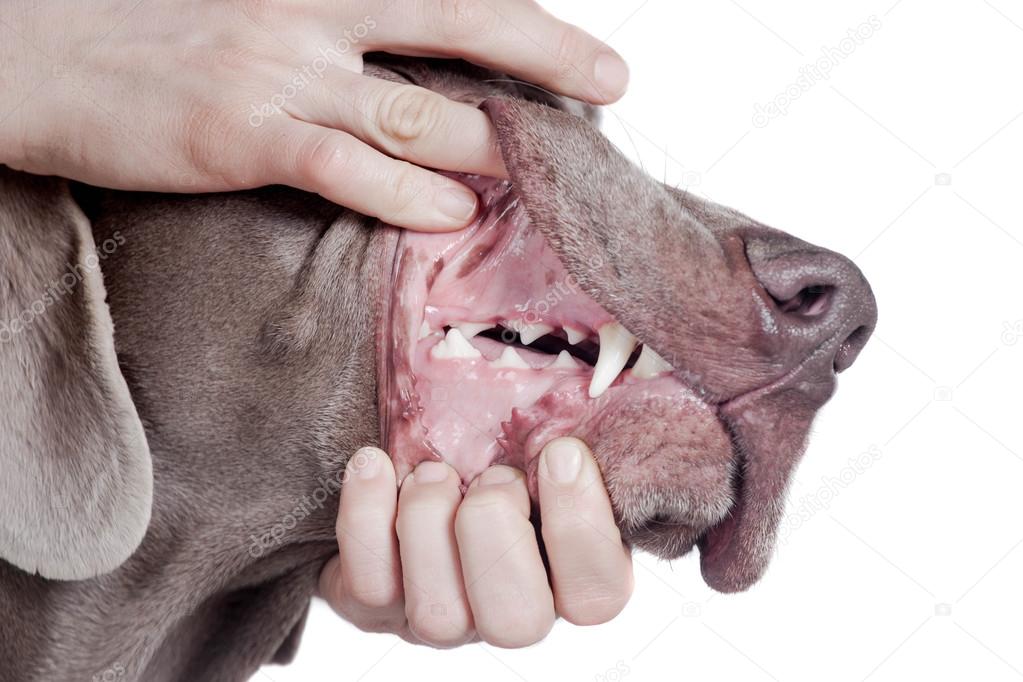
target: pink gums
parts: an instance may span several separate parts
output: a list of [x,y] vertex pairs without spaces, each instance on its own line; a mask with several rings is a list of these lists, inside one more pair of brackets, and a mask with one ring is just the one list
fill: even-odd
[[484,212],[471,226],[457,233],[438,234],[403,232],[399,239],[393,270],[391,300],[386,303],[381,336],[381,416],[385,443],[396,464],[400,481],[421,460],[443,460],[456,469],[466,484],[492,463],[500,462],[526,469],[546,442],[558,436],[591,433],[604,411],[640,399],[696,400],[691,391],[669,374],[641,380],[626,369],[603,395],[593,400],[587,395],[593,366],[577,360],[574,367],[551,367],[556,356],[525,348],[516,349],[527,368],[493,367],[507,346],[498,340],[477,336],[470,341],[480,358],[435,358],[430,351],[444,339],[443,328],[462,322],[497,324],[517,331],[524,325],[545,324],[557,330],[569,326],[595,340],[598,328],[614,319],[580,289],[539,232],[531,228],[520,202],[507,182],[469,177],[483,198]]

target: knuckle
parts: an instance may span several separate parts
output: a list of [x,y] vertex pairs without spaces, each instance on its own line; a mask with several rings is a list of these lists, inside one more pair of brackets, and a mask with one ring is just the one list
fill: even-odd
[[392,88],[382,97],[378,117],[380,128],[385,136],[404,144],[420,139],[437,129],[441,118],[441,103],[438,97],[425,89],[411,85],[399,85]]
[[625,585],[611,587],[601,586],[599,590],[591,590],[567,597],[559,600],[559,613],[566,620],[576,625],[595,625],[605,623],[613,619],[621,613],[631,597],[631,588]]
[[437,0],[437,10],[436,15],[441,23],[438,28],[440,34],[446,41],[460,43],[479,38],[479,36],[486,33],[491,29],[495,16],[486,3],[475,0]]
[[502,611],[507,616],[500,621],[478,625],[479,636],[488,644],[504,648],[519,648],[529,646],[538,642],[545,638],[552,628],[554,620],[553,615],[537,608],[524,607],[521,598],[508,603]]
[[573,499],[569,496],[561,496],[560,503],[565,504],[566,508],[563,513],[552,514],[548,513],[543,519],[541,530],[545,542],[553,546],[576,545],[585,540],[590,540],[595,534],[593,526],[580,514],[575,512]]
[[426,644],[440,648],[454,647],[468,642],[474,637],[475,632],[465,610],[448,604],[436,603],[423,603],[407,610],[406,617],[410,631],[418,639]]
[[448,495],[438,488],[425,491],[418,491],[413,495],[408,495],[400,499],[396,526],[399,537],[415,530],[418,526],[417,520],[427,517],[450,517],[456,502],[450,500]]
[[561,80],[566,80],[576,74],[586,40],[585,35],[582,30],[574,26],[569,26],[561,31],[556,48],[555,57],[555,76]]
[[227,112],[218,103],[205,101],[194,103],[186,109],[182,132],[184,154],[189,165],[202,175],[210,176],[230,174],[230,169],[225,167],[223,155],[219,152],[226,146],[225,140],[229,137],[231,126]]
[[512,501],[504,491],[494,488],[476,488],[466,495],[457,512],[456,523],[464,528],[468,528],[483,524],[492,527],[496,525],[503,526],[521,517]]
[[389,217],[399,217],[410,212],[416,204],[421,195],[426,191],[420,179],[420,172],[416,167],[406,161],[395,161],[397,168],[394,173],[391,185],[392,190],[393,202]]
[[384,609],[394,605],[401,599],[401,591],[389,575],[366,573],[351,576],[347,592],[347,597],[354,605],[367,610]]
[[270,23],[277,18],[279,12],[287,5],[279,0],[233,0],[233,4],[239,13],[253,23],[262,26]]
[[321,187],[327,185],[333,179],[341,178],[351,165],[351,152],[348,145],[340,136],[333,134],[327,134],[314,141],[300,157],[298,172],[312,187]]

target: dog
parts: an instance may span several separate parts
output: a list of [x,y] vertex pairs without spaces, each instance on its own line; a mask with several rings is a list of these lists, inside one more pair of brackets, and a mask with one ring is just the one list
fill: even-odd
[[597,110],[459,61],[369,56],[366,73],[397,82],[414,83],[485,110],[496,127],[510,181],[464,177],[482,195],[482,213],[470,229],[446,235],[405,233],[306,193],[282,187],[195,196],[110,191],[0,168],[0,606],[0,676],[4,680],[244,680],[265,663],[291,660],[322,565],[335,551],[337,496],[349,458],[361,445],[382,444],[394,457],[400,476],[425,459],[448,460],[467,482],[492,461],[524,469],[535,496],[537,453],[555,435],[579,435],[599,460],[625,542],[667,558],[699,548],[704,579],[721,592],[744,590],[761,576],[769,559],[789,477],[803,450],[812,419],[869,338],[877,316],[872,290],[852,261],[647,177],[596,131]]

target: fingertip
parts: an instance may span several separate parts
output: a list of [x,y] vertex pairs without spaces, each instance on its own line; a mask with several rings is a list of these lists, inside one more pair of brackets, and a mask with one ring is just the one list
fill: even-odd
[[611,103],[619,100],[625,93],[628,86],[630,75],[628,66],[624,59],[616,52],[610,48],[605,46],[599,52],[594,60],[593,68],[594,92],[597,98],[595,103]]
[[382,449],[372,446],[365,446],[356,451],[349,459],[346,465],[343,485],[356,485],[360,482],[376,481],[381,479],[395,481],[395,473],[393,464],[387,454]]
[[408,485],[436,483],[446,482],[453,477],[454,469],[446,463],[442,461],[437,461],[430,460],[419,463],[414,469],[403,481],[403,486]]
[[434,199],[434,207],[449,221],[447,225],[440,225],[438,230],[455,230],[465,228],[476,216],[479,209],[479,199],[474,192],[460,183],[453,183],[437,192]]
[[572,486],[593,478],[593,474],[596,464],[588,447],[584,442],[574,437],[559,437],[549,442],[542,450],[540,461],[540,484],[561,488]]

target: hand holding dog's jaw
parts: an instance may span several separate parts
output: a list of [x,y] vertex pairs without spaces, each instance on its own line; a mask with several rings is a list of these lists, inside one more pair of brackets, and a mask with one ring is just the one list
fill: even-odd
[[470,483],[463,496],[459,475],[441,462],[424,462],[398,486],[391,461],[380,449],[364,449],[352,458],[342,492],[337,527],[340,554],[325,566],[320,581],[320,593],[334,609],[363,630],[396,633],[411,641],[446,648],[481,639],[496,646],[517,647],[535,643],[547,635],[557,614],[580,626],[605,622],[618,615],[631,594],[633,582],[631,556],[622,543],[597,464],[584,444],[572,438],[550,442],[540,459],[539,492],[541,528],[549,564],[550,581],[539,550],[524,474],[510,467],[492,466]]

